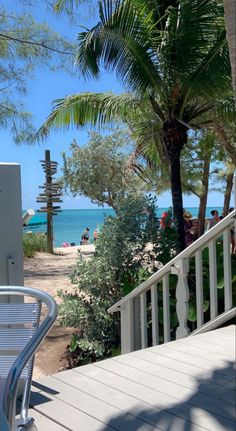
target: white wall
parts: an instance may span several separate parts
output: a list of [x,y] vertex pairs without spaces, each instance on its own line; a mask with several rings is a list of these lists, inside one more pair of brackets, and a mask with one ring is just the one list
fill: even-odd
[[20,168],[19,164],[7,163],[0,163],[0,285],[24,285],[23,260],[22,235],[22,212],[21,189],[21,185]]

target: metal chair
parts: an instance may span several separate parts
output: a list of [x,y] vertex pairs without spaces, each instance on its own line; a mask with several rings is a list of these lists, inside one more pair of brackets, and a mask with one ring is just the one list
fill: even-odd
[[[0,417],[3,423],[6,416],[10,431],[16,431],[31,430],[35,429],[33,418],[28,418],[28,410],[31,384],[34,360],[34,356],[37,349],[47,334],[57,317],[57,304],[51,296],[37,289],[17,286],[0,286]],[[20,410],[20,417],[16,420],[16,400],[19,395],[22,395]],[[13,302],[20,296],[31,298],[31,302]],[[47,305],[47,312],[41,321],[43,304]],[[4,429],[8,430],[6,424]]]

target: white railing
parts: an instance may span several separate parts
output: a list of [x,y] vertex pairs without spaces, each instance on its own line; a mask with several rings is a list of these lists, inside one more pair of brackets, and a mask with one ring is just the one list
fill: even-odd
[[[192,285],[190,293],[196,295],[196,308],[197,320],[196,325],[199,329],[204,323],[204,293],[207,289],[210,303],[209,314],[209,320],[213,319],[218,315],[217,258],[219,263],[221,256],[217,256],[217,241],[223,243],[223,249],[221,265],[224,269],[223,283],[224,297],[224,311],[230,310],[233,306],[232,301],[232,271],[231,238],[233,226],[236,232],[236,209],[226,217],[149,278],[114,305],[107,311],[111,312],[121,312],[121,353],[127,353],[142,348],[168,341],[173,338],[182,338],[188,335],[190,331],[188,327],[189,299],[190,292],[188,283],[189,269],[189,264],[195,264],[195,293]],[[176,302],[176,311],[178,322],[177,329],[171,332],[170,311],[170,274],[175,274],[178,278],[175,292]],[[206,287],[202,253],[204,249],[208,249],[209,271],[208,277],[209,281]],[[159,334],[162,328],[161,341]]]

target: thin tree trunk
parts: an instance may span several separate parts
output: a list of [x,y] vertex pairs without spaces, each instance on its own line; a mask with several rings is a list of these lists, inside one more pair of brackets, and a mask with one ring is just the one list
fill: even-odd
[[226,187],[224,197],[223,214],[225,216],[229,213],[229,209],[230,203],[231,194],[233,186],[233,178],[234,174],[232,173],[231,173],[227,175],[226,183]]
[[217,123],[218,124],[214,124],[213,128],[222,145],[223,145],[226,150],[231,157],[235,165],[236,165],[236,148],[235,144],[232,144],[224,128],[221,124]]
[[234,0],[224,0],[224,9],[225,13],[226,29],[227,38],[229,49],[230,59],[231,63],[232,79],[233,88],[235,97],[235,107],[236,105],[236,1]]
[[207,202],[208,193],[209,185],[210,164],[210,162],[211,156],[209,159],[204,161],[202,183],[204,192],[200,198],[199,210],[198,214],[199,226],[199,236],[203,235],[204,234],[205,226],[205,218]]
[[185,236],[183,216],[183,206],[182,189],[180,169],[180,151],[179,155],[174,157],[170,164],[171,182],[171,189],[173,208],[173,212],[177,222],[177,231],[178,239],[180,250],[184,250],[185,246]]

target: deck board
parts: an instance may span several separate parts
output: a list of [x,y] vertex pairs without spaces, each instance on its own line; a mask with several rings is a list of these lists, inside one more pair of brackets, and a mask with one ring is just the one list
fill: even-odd
[[149,431],[153,430],[172,431],[235,431],[236,427],[235,418],[235,384],[234,375],[235,345],[235,327],[231,326],[221,329],[132,353],[60,373],[42,378],[37,382],[37,390],[31,396],[32,414],[35,418],[38,431],[115,431]]

